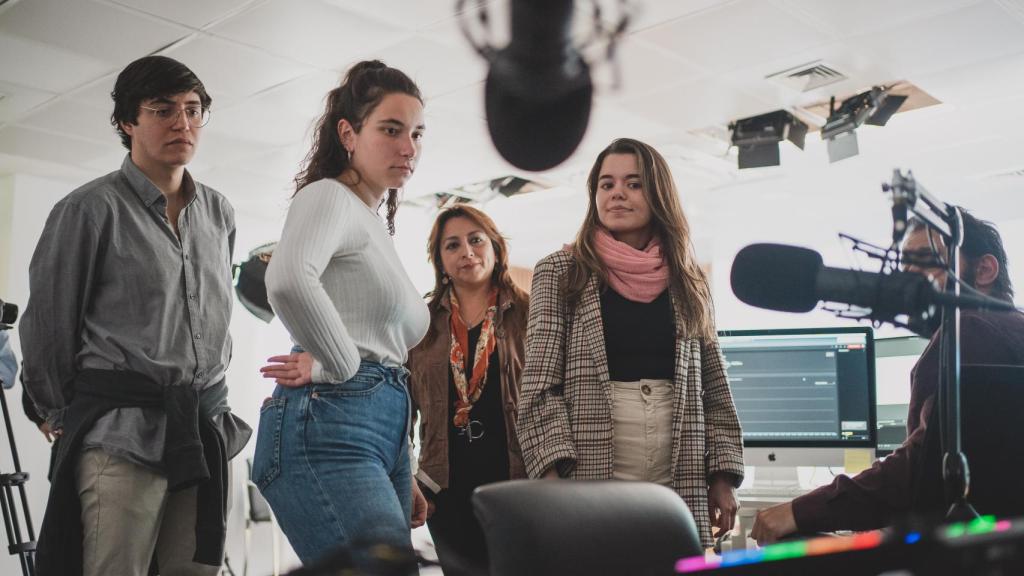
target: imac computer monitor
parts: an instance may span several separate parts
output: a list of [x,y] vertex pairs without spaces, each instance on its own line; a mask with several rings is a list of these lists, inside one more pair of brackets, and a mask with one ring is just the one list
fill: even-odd
[[719,339],[726,362],[730,387],[742,427],[746,466],[844,466],[844,448],[875,448],[876,442],[875,365],[873,333],[871,327],[845,327],[839,328],[720,331]]

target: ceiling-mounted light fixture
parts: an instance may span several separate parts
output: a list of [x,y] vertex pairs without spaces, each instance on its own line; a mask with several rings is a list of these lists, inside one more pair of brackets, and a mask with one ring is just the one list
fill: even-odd
[[787,139],[799,148],[803,149],[808,126],[790,113],[784,110],[778,110],[769,113],[742,119],[730,123],[731,143],[737,147],[739,152],[738,169],[780,165],[779,143]]
[[821,130],[821,136],[827,143],[830,162],[835,162],[858,154],[859,150],[855,130],[863,124],[884,126],[907,98],[907,96],[890,94],[887,87],[874,87],[869,90],[848,98],[836,110],[834,97],[830,100],[829,115],[826,123]]

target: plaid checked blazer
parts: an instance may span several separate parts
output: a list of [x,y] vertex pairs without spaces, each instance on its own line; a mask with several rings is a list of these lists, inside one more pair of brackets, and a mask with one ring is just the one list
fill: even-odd
[[[541,260],[535,268],[531,296],[526,355],[518,414],[518,432],[528,476],[537,478],[557,463],[560,475],[576,479],[611,479],[613,460],[611,396],[597,278],[592,276],[573,311],[567,303],[561,286],[574,257],[561,250]],[[717,341],[708,342],[679,335],[676,342],[672,428],[672,487],[689,506],[705,547],[712,546],[708,500],[708,477],[715,472],[729,472],[741,480],[744,474],[741,429],[728,385],[724,361]],[[681,317],[673,297],[676,327],[681,325]]]

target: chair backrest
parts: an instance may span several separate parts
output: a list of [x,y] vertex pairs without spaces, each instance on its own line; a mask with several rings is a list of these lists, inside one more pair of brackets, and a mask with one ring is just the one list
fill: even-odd
[[490,576],[539,576],[571,574],[631,575],[673,575],[675,560],[703,553],[695,523],[687,506],[679,496],[668,488],[651,483],[616,481],[516,480],[479,487],[473,494],[473,507],[485,534],[490,560]]
[[251,480],[252,462],[252,458],[246,459],[247,467],[247,472],[245,484],[246,488],[246,497],[248,500],[248,510],[249,520],[253,522],[268,522],[272,520],[272,513],[269,505],[258,489],[257,485]]
[[[961,416],[964,452],[968,460],[970,479],[969,501],[979,513],[1008,517],[1024,516],[1024,492],[1020,488],[1024,467],[1024,437],[1019,430],[1024,417],[1024,367],[997,365],[963,365],[961,379]],[[913,510],[928,519],[939,521],[944,518],[946,509],[942,476],[942,451],[940,439],[940,413],[936,401],[929,419],[923,452],[913,480],[915,498]]]

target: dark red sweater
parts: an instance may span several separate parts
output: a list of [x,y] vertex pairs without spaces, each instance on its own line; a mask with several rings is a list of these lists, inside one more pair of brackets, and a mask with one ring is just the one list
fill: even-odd
[[[912,501],[911,490],[912,473],[920,464],[928,422],[938,385],[938,333],[931,340],[911,373],[911,393],[907,422],[908,435],[902,446],[886,458],[855,476],[839,475],[832,483],[795,499],[791,505],[799,532],[822,532],[840,530],[868,530],[887,526],[896,518],[908,512]],[[961,316],[961,364],[1001,364],[1024,365],[1024,315],[1018,312],[1004,313],[985,313],[963,312]]]

